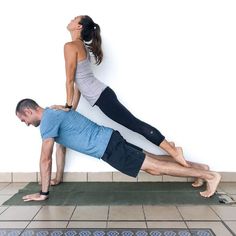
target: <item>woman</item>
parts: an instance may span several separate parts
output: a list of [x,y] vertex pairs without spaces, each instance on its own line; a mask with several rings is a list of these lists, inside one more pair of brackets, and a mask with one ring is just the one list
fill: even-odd
[[[119,101],[114,91],[96,78],[94,76],[90,66],[90,52],[94,57],[95,61],[98,66],[101,63],[103,58],[103,53],[101,47],[101,42],[100,27],[90,17],[85,15],[86,16],[77,16],[68,24],[67,28],[71,35],[72,41],[65,44],[64,48],[64,52],[66,72],[66,106],[60,106],[56,105],[51,108],[60,109],[76,109],[79,101],[81,93],[87,101],[93,106],[95,105],[99,107],[103,113],[113,120],[129,129],[142,135],[151,142],[158,146],[168,153],[175,161],[188,168],[189,164],[185,161],[181,147],[177,147],[172,143],[168,142],[162,134],[157,129],[133,116]],[[65,149],[57,145],[57,152],[60,153],[59,156],[65,155]],[[60,182],[63,174],[57,174],[56,180]],[[64,160],[63,162],[61,156],[59,161],[64,165]],[[59,163],[58,168],[63,169]]]

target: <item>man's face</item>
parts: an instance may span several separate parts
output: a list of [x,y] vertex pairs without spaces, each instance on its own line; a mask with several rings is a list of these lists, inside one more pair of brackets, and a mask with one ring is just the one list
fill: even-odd
[[28,126],[32,125],[36,127],[38,127],[40,124],[40,119],[39,121],[34,110],[27,108],[25,108],[22,113],[17,112],[17,114],[16,114],[18,118]]

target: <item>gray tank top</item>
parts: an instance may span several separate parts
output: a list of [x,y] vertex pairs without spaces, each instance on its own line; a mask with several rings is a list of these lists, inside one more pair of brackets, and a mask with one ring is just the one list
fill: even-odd
[[89,102],[91,106],[95,106],[94,105],[103,91],[107,86],[95,77],[91,68],[90,56],[89,51],[86,46],[85,46],[87,53],[87,58],[77,63],[76,71],[75,76],[75,81],[78,88],[85,99]]

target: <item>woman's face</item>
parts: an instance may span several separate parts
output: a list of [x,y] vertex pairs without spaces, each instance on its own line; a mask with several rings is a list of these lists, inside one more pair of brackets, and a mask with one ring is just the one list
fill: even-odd
[[81,26],[79,23],[81,20],[82,16],[78,16],[76,17],[70,21],[71,22],[67,25],[67,29],[70,31],[78,30],[82,28],[82,24]]

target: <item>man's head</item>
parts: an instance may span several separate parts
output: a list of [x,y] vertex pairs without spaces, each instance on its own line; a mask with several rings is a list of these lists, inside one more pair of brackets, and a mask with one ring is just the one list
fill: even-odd
[[15,112],[18,118],[28,126],[31,125],[38,127],[40,123],[42,114],[42,109],[34,100],[30,99],[24,99],[20,101],[19,101],[16,107],[16,111]]

